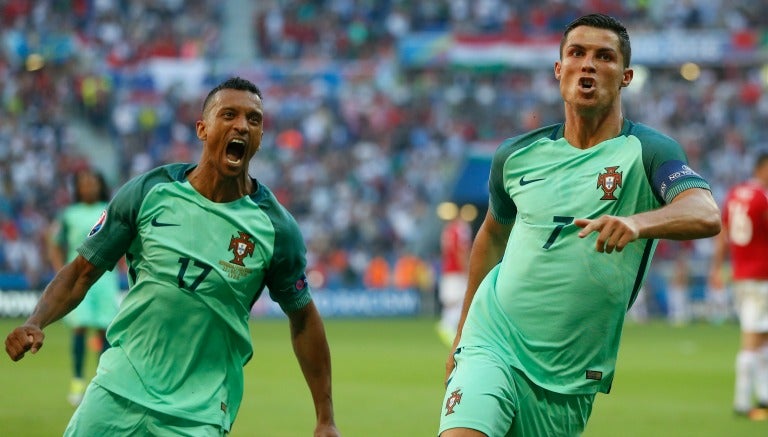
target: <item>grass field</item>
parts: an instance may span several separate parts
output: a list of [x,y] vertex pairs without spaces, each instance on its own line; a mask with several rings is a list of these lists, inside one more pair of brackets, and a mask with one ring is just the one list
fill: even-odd
[[[677,328],[661,323],[627,324],[612,394],[598,396],[585,437],[744,436],[768,436],[768,422],[751,422],[733,417],[731,410],[733,367],[739,331],[733,323],[721,326],[699,325]],[[436,338],[432,319],[378,319],[374,320],[327,320],[326,324],[333,357],[335,407],[338,426],[346,437],[400,436],[435,436],[442,393],[443,365],[447,350]],[[252,326],[256,353],[246,368],[246,391],[241,411],[232,433],[233,437],[261,436],[272,437],[311,436],[313,427],[313,412],[308,393],[290,348],[287,324],[282,320],[258,320]],[[68,333],[60,323],[48,328],[45,347],[36,355],[13,364],[5,355],[0,360],[0,435],[10,437],[56,436],[61,434],[73,410],[64,400],[69,378]],[[1,338],[21,320],[0,319]]]

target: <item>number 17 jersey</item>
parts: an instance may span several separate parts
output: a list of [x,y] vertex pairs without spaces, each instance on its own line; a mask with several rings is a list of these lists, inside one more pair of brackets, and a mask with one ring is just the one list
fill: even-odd
[[656,241],[642,239],[632,242],[620,252],[600,253],[595,250],[597,232],[581,239],[577,235],[580,229],[572,223],[577,218],[597,218],[603,215],[626,216],[658,208],[686,189],[710,187],[703,179],[687,166],[687,159],[678,143],[648,127],[626,120],[618,136],[583,150],[571,146],[563,136],[563,125],[549,126],[506,141],[495,151],[489,180],[490,212],[497,221],[513,225],[502,260],[483,280],[472,302],[463,330],[460,347],[472,346],[490,348],[541,387],[558,393],[581,394],[610,391],[624,316],[640,289],[656,245]]
[[296,222],[265,186],[258,184],[254,193],[228,203],[216,203],[199,194],[186,178],[193,164],[173,164],[153,170],[126,183],[117,193],[99,222],[78,251],[95,266],[110,269],[125,252],[130,288],[107,334],[112,347],[102,355],[94,382],[119,395],[148,408],[177,417],[217,425],[228,431],[239,409],[243,392],[243,367],[253,354],[249,326],[250,309],[266,285],[272,298],[287,312],[303,308],[311,299],[305,276],[305,247]]

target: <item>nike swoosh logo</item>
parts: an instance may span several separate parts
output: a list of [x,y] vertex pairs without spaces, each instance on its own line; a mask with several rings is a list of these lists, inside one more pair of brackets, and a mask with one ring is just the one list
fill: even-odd
[[181,226],[179,224],[167,223],[159,222],[155,216],[151,221],[151,225],[155,227],[177,226]]
[[522,176],[519,181],[519,185],[523,186],[531,183],[544,180],[546,178],[541,178],[525,180],[524,177],[526,176]]

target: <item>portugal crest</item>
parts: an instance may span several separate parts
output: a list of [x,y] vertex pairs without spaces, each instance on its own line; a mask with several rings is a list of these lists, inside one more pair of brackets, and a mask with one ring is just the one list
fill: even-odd
[[252,241],[250,235],[242,231],[238,231],[238,237],[232,236],[230,241],[229,248],[234,254],[234,258],[228,262],[230,262],[244,267],[243,259],[247,256],[252,256],[255,246],[254,242]]
[[602,189],[604,193],[600,200],[618,200],[614,195],[616,189],[622,186],[622,176],[623,172],[615,172],[620,166],[614,166],[612,167],[605,167],[606,172],[598,174],[597,183],[597,187]]
[[454,413],[455,407],[459,405],[461,401],[462,396],[460,387],[451,393],[450,397],[446,400],[445,409],[446,410],[445,415],[446,416]]

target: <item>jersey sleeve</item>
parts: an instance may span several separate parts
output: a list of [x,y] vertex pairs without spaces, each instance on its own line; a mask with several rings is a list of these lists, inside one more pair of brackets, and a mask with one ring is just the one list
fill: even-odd
[[273,258],[265,278],[265,284],[269,290],[270,298],[279,304],[282,310],[287,313],[304,308],[311,300],[310,288],[305,274],[306,262],[306,248],[298,225],[288,212],[280,208],[284,212],[276,223],[275,246]]
[[98,267],[111,270],[128,249],[136,234],[136,220],[141,203],[144,196],[145,178],[140,176],[127,183],[118,190],[114,197],[77,251],[90,262]]
[[707,181],[689,166],[687,157],[681,145],[673,139],[643,125],[637,125],[634,133],[640,140],[643,147],[643,161],[647,176],[657,198],[662,204],[668,204],[678,195],[684,191],[693,188],[700,188],[711,190],[710,186]]
[[517,212],[517,207],[507,192],[504,177],[504,168],[509,157],[512,141],[508,140],[500,145],[493,157],[489,178],[489,208],[492,215],[499,223],[506,224],[510,224],[514,222]]

